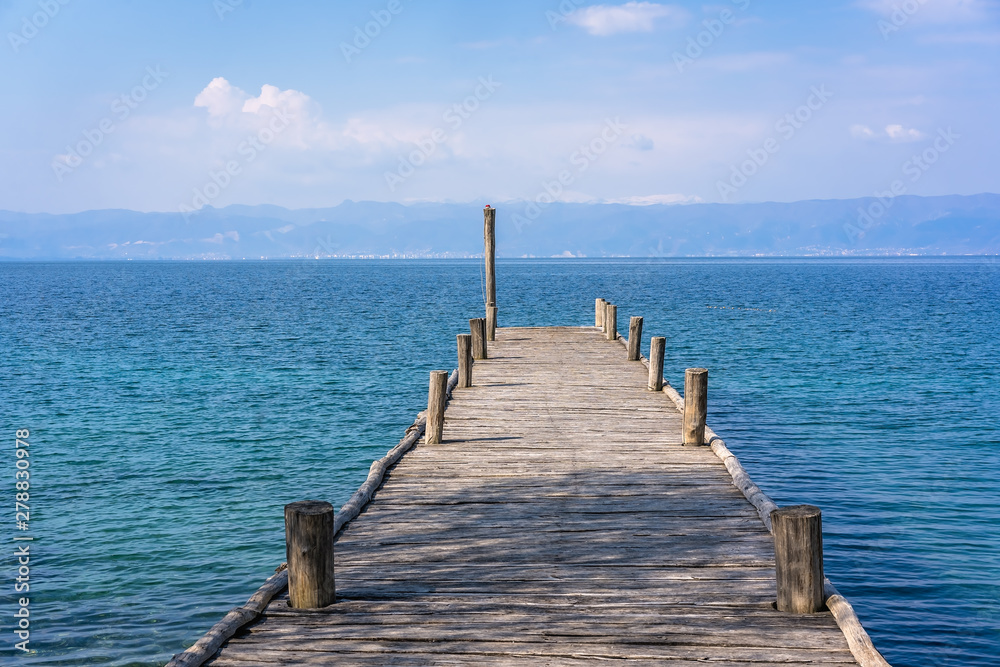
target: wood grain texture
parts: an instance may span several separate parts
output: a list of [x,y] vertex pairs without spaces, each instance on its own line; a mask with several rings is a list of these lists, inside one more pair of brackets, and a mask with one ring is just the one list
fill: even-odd
[[496,306],[486,306],[486,339],[489,343],[495,341],[495,335],[497,324],[498,310]]
[[456,335],[457,343],[458,371],[458,388],[467,388],[472,386],[473,378],[473,367],[472,344],[471,334],[460,334]]
[[489,360],[476,364],[477,386],[455,393],[444,416],[445,438],[438,444],[419,442],[388,471],[370,504],[337,537],[338,602],[325,610],[291,610],[284,596],[272,600],[261,619],[230,640],[212,664],[231,667],[265,664],[304,665],[466,664],[565,665],[628,659],[637,664],[698,665],[856,664],[847,640],[831,614],[791,615],[775,610],[774,551],[769,533],[712,448],[682,447],[681,416],[665,393],[647,391],[648,376],[642,365],[626,363],[617,346],[607,346],[597,328],[500,329]]
[[443,431],[448,375],[446,371],[431,371],[429,379],[428,405],[427,412],[427,421],[425,437],[426,442],[432,444],[440,443],[443,436]]
[[496,208],[486,207],[484,211],[484,245],[485,267],[485,290],[486,306],[496,306],[496,285],[495,262],[496,247],[495,228]]
[[312,609],[325,607],[335,602],[334,541],[334,508],[330,503],[323,501],[299,501],[285,506],[286,554],[288,573],[288,597],[291,608]]
[[708,371],[703,368],[688,368],[685,372],[685,386],[683,420],[683,444],[700,445],[705,444],[705,436],[707,413],[707,399]]
[[486,322],[485,318],[475,318],[469,320],[470,332],[472,343],[472,353],[474,360],[482,360],[488,357],[487,340]]
[[824,608],[824,584],[821,509],[811,505],[796,505],[777,509],[771,514],[776,560],[777,608],[782,611],[801,614],[818,612]]
[[627,360],[632,361],[638,361],[641,353],[641,343],[643,323],[643,318],[638,316],[631,316],[629,326],[629,334],[627,344]]
[[[665,347],[665,337],[652,337],[650,345],[650,358],[647,363],[648,369],[648,381],[647,388],[651,391],[661,392],[663,388],[663,370]],[[642,357],[641,353],[638,358],[641,360]]]

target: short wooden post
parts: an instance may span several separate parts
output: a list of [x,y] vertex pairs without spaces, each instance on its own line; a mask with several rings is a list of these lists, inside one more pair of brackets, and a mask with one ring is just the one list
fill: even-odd
[[485,318],[469,319],[472,347],[472,355],[475,360],[487,359],[486,322]]
[[425,440],[426,444],[439,444],[442,440],[448,375],[447,371],[431,371],[430,377],[427,414],[426,419]]
[[496,307],[495,252],[496,248],[495,233],[495,224],[496,210],[487,204],[484,208],[484,239],[485,273],[487,307]]
[[779,508],[770,514],[774,537],[777,585],[777,607],[780,611],[798,614],[816,613],[825,609],[821,509],[809,504]]
[[286,538],[286,558],[288,570],[289,607],[301,609],[317,609],[332,605],[335,599],[334,544],[334,507],[328,502],[306,500],[285,505],[284,511]]
[[487,314],[486,321],[486,340],[490,342],[495,341],[495,337],[497,325],[497,306],[489,306],[485,309]]
[[604,324],[604,314],[606,306],[606,301],[602,298],[597,298],[595,302],[595,327],[599,327],[603,328]]
[[638,316],[631,316],[629,326],[629,334],[627,352],[627,360],[631,361],[635,361],[639,360],[643,322],[643,318]]
[[617,306],[613,304],[606,304],[605,321],[605,332],[608,340],[613,341],[617,340]]
[[650,357],[648,389],[652,391],[661,391],[663,387],[663,370],[665,343],[665,337],[652,337],[650,347]]
[[699,445],[704,444],[707,413],[707,392],[708,370],[703,368],[688,368],[685,374],[684,408],[683,423],[683,444],[692,444]]
[[459,373],[457,386],[461,388],[467,388],[472,386],[473,359],[472,354],[472,339],[471,334],[457,334],[458,367]]

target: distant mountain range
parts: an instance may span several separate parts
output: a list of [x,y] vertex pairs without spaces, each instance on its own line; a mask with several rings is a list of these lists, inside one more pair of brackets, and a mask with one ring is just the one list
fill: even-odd
[[[1000,251],[1000,194],[983,194],[974,196],[900,197],[893,199],[820,200],[789,203],[648,205],[550,203],[540,206],[524,202],[496,203],[498,255],[502,257],[609,256],[788,256],[996,254]],[[291,210],[275,206],[207,207],[191,215],[104,210],[61,215],[0,212],[0,259],[152,259],[342,257],[462,257],[482,254],[482,203],[441,203],[403,204],[347,201],[332,208]]]

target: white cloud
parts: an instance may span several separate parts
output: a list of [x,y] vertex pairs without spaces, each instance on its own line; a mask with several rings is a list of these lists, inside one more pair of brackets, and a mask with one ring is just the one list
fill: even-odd
[[242,107],[242,113],[260,113],[264,111],[282,110],[298,117],[308,116],[311,98],[302,92],[291,89],[283,91],[272,85],[266,84],[262,86],[260,97],[246,99]]
[[924,138],[925,134],[914,128],[907,128],[900,124],[889,124],[881,131],[874,131],[868,125],[857,124],[850,127],[850,132],[853,137],[869,140],[877,140],[888,141],[896,143],[905,143],[918,141]]
[[234,117],[243,114],[256,114],[278,110],[293,113],[307,111],[311,101],[310,97],[304,93],[292,89],[282,90],[273,85],[263,84],[259,97],[254,97],[235,86],[223,77],[216,77],[195,97],[194,106],[205,108],[210,117]]
[[892,124],[885,127],[886,134],[892,141],[906,142],[921,140],[924,136],[924,134],[915,129],[911,128],[905,128],[901,125],[897,124]]
[[232,115],[241,111],[250,97],[247,93],[238,88],[233,86],[223,77],[216,77],[197,95],[194,101],[194,107],[203,107],[207,109],[209,116],[216,118]]
[[603,36],[628,32],[652,32],[659,22],[663,21],[676,28],[684,23],[687,15],[685,11],[678,7],[648,2],[637,2],[633,1],[620,5],[594,5],[575,10],[567,18],[568,22],[583,28],[592,35]]
[[701,197],[678,194],[659,194],[655,195],[634,196],[612,199],[606,199],[603,203],[622,204],[636,206],[665,205],[701,203],[704,201]]

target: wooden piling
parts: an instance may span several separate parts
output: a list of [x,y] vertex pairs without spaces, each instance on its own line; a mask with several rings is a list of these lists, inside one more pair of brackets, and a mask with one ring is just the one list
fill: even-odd
[[627,352],[627,360],[632,361],[638,361],[640,356],[641,338],[642,334],[643,318],[638,316],[631,316],[629,326],[629,332]]
[[612,341],[617,340],[617,306],[610,303],[606,305],[605,316],[605,322],[604,327],[607,340]]
[[777,586],[777,607],[779,611],[800,614],[816,613],[825,609],[821,512],[820,508],[810,505],[797,505],[774,510],[771,514],[775,551]]
[[707,392],[708,370],[703,368],[688,368],[685,374],[684,408],[683,423],[683,444],[692,444],[699,445],[704,444],[707,413]]
[[649,373],[648,388],[652,391],[661,391],[663,387],[663,370],[665,343],[665,337],[651,337],[649,364]]
[[472,342],[472,355],[475,360],[482,360],[488,357],[487,351],[486,332],[486,321],[483,317],[469,320],[471,338]]
[[471,334],[457,334],[458,377],[457,388],[467,388],[472,386],[472,372],[473,368],[472,345],[472,339]]
[[604,327],[604,316],[606,305],[605,299],[601,298],[597,298],[595,301],[595,327]]
[[448,373],[444,371],[431,371],[430,376],[425,441],[428,445],[441,443],[443,434],[443,425],[448,377]]
[[335,599],[334,546],[334,507],[328,502],[306,500],[286,505],[284,511],[286,535],[286,554],[288,569],[289,607],[301,609],[317,609],[332,605]]
[[485,260],[486,304],[487,308],[497,306],[496,299],[495,254],[495,222],[496,210],[488,205],[484,209],[484,230]]
[[488,342],[492,342],[496,340],[495,336],[497,325],[497,306],[488,306],[486,309],[487,314],[486,321],[486,339]]

